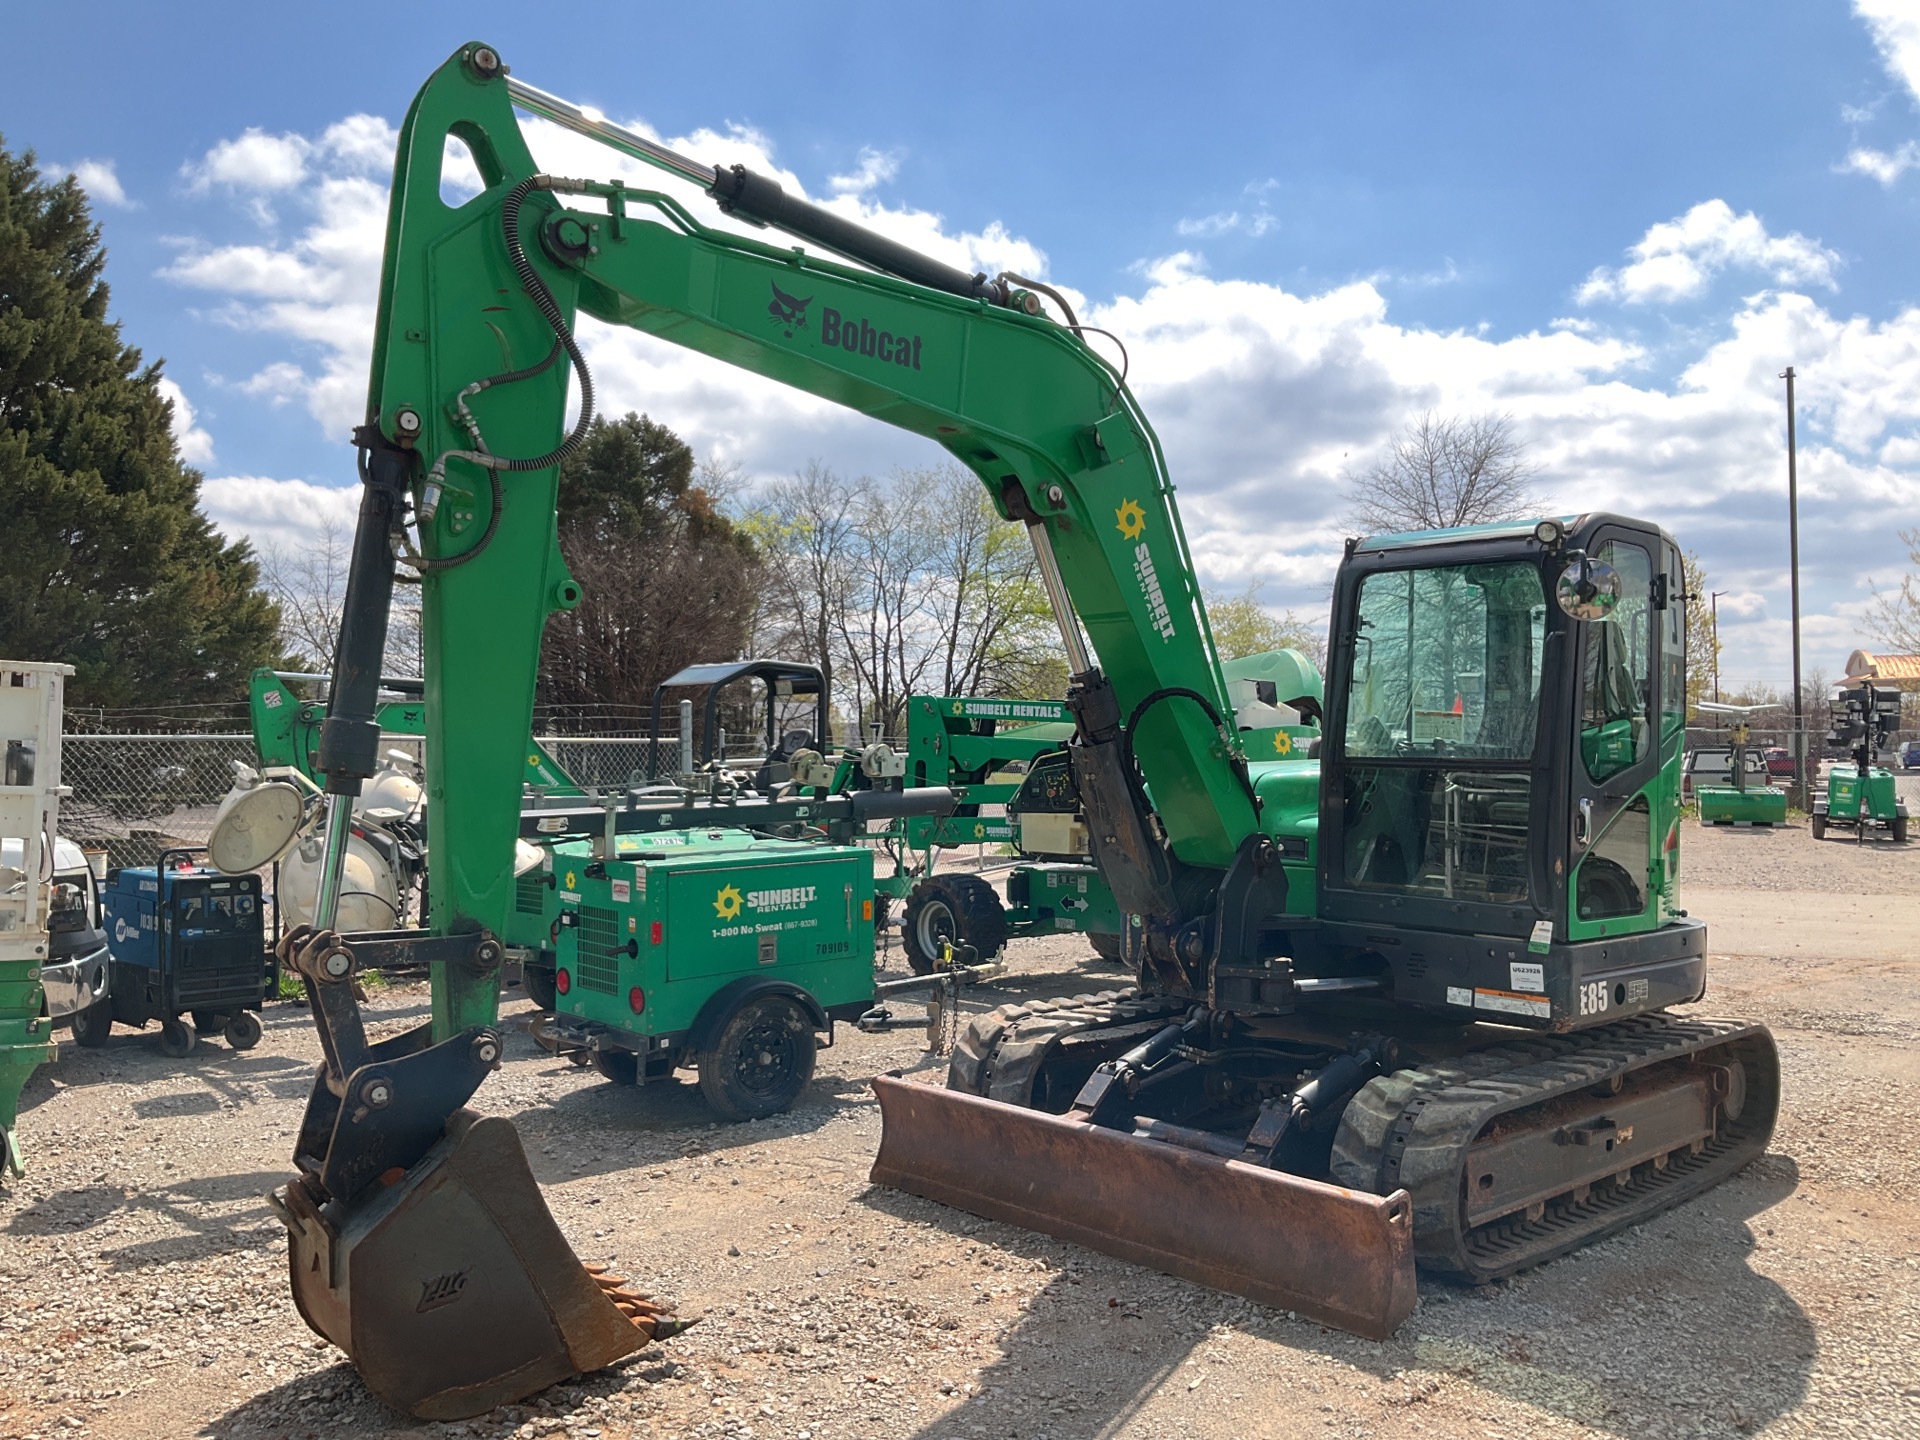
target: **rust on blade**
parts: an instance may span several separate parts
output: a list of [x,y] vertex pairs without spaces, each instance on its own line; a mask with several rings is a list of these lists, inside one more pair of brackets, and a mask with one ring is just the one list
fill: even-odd
[[882,1108],[883,1136],[871,1181],[1068,1241],[1375,1339],[1386,1339],[1413,1310],[1416,1296],[1410,1200],[1403,1190],[1383,1198],[1086,1124],[1080,1121],[884,1075],[872,1082]]

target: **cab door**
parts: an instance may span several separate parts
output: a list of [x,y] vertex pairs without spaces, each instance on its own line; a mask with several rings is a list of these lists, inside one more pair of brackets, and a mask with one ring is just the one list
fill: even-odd
[[[1675,734],[1669,702],[1665,702],[1669,610],[1685,624],[1666,543],[1658,534],[1605,525],[1588,539],[1588,556],[1617,575],[1618,595],[1608,617],[1579,625],[1577,731],[1570,766],[1570,870],[1567,939],[1580,940],[1643,931],[1657,925],[1658,897],[1667,888],[1656,864],[1666,832],[1655,783]],[[1684,675],[1682,659],[1679,705],[1684,722]]]

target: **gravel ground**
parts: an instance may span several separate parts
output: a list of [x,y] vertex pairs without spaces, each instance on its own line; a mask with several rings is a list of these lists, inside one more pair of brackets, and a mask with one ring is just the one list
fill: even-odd
[[[154,1032],[119,1034],[104,1051],[68,1050],[30,1082],[21,1132],[33,1169],[0,1196],[0,1440],[59,1437],[736,1436],[744,1440],[1156,1436],[1466,1437],[1920,1435],[1920,1149],[1909,1120],[1920,1106],[1920,1002],[1909,935],[1920,893],[1920,846],[1814,844],[1806,833],[1688,829],[1683,898],[1717,936],[1708,1011],[1767,1020],[1782,1043],[1788,1101],[1769,1156],[1711,1194],[1635,1230],[1502,1285],[1472,1291],[1424,1281],[1420,1308],[1392,1342],[1372,1343],[1046,1239],[867,1185],[880,1119],[864,1080],[881,1069],[933,1067],[916,1026],[872,1037],[844,1028],[794,1113],[750,1126],[714,1127],[691,1085],[620,1091],[543,1054],[518,1030],[478,1103],[515,1119],[558,1221],[583,1257],[612,1259],[705,1323],[621,1366],[459,1426],[415,1425],[374,1404],[340,1354],[305,1330],[286,1292],[284,1236],[260,1197],[280,1181],[318,1046],[300,1010],[274,1006],[261,1047],[243,1056],[212,1042],[184,1063],[161,1057]],[[1015,946],[1013,973],[975,1003],[1103,988],[1117,978],[1060,940]],[[426,1010],[423,988],[377,992],[370,1009],[380,1027],[413,1024]]]

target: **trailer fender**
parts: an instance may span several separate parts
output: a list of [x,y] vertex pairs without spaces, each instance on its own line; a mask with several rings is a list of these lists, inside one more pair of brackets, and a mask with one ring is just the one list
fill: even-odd
[[749,1000],[768,994],[781,994],[794,998],[808,1014],[816,1030],[831,1035],[832,1023],[817,999],[808,991],[792,982],[764,976],[746,976],[731,982],[710,996],[687,1033],[686,1049],[695,1054],[705,1049],[735,1011]]

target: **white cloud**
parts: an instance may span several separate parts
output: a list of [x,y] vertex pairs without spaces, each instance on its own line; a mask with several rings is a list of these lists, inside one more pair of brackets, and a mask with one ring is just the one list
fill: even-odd
[[195,412],[180,386],[169,377],[163,377],[158,382],[159,393],[172,403],[171,429],[182,460],[189,465],[200,466],[211,463],[214,458],[214,446],[210,432],[194,425]]
[[1813,284],[1836,289],[1834,272],[1842,261],[1837,253],[1796,232],[1775,238],[1752,212],[1736,215],[1726,201],[1714,199],[1697,204],[1680,217],[1653,225],[1629,252],[1633,262],[1618,271],[1603,267],[1593,271],[1576,295],[1581,305],[1609,299],[1637,304],[1693,299],[1703,294],[1714,276],[1728,268],[1757,270],[1778,284]]
[[183,174],[196,194],[218,185],[241,191],[278,191],[297,185],[307,176],[307,159],[314,149],[313,143],[298,135],[270,135],[258,128],[249,128],[239,138],[220,142],[200,160],[183,166]]
[[[115,162],[111,160],[82,159],[68,169],[93,202],[120,208],[137,208],[136,203],[130,199],[117,175]],[[48,166],[56,170],[63,167]]]
[[1237,210],[1214,213],[1200,218],[1178,220],[1176,227],[1177,234],[1189,238],[1210,238],[1233,232],[1242,232],[1255,238],[1265,235],[1278,226],[1277,218],[1263,210],[1244,215]]
[[[1722,600],[1728,674],[1782,672],[1786,653],[1785,461],[1780,368],[1800,366],[1802,557],[1809,639],[1841,653],[1857,645],[1862,576],[1899,567],[1893,522],[1862,525],[1862,517],[1920,514],[1920,309],[1880,319],[1838,316],[1793,286],[1829,288],[1839,257],[1805,236],[1771,237],[1758,221],[1714,200],[1650,231],[1609,286],[1643,303],[1696,296],[1715,272],[1756,269],[1775,286],[1698,317],[1656,351],[1611,329],[1604,310],[1503,336],[1483,326],[1440,332],[1401,321],[1372,280],[1307,293],[1208,273],[1200,256],[1184,251],[1140,265],[1126,292],[1095,302],[1068,291],[1081,316],[1125,339],[1132,383],[1164,444],[1203,584],[1236,589],[1257,581],[1263,603],[1321,614],[1343,535],[1342,474],[1362,467],[1404,419],[1425,409],[1510,412],[1541,469],[1551,509],[1612,508],[1657,519],[1703,556],[1713,588],[1764,600],[1760,614]],[[207,320],[247,330],[270,350],[258,371],[223,383],[253,399],[303,407],[328,438],[343,439],[363,408],[386,206],[367,147],[314,141],[283,239],[271,244],[185,246],[167,276],[208,301]],[[697,450],[765,481],[817,458],[850,474],[939,460],[931,443],[635,330],[581,323],[604,413],[644,410],[681,433]],[[870,191],[847,188],[820,203],[960,268],[1048,277],[1048,255],[998,223],[964,231],[933,213],[882,203]],[[224,527],[291,536],[325,518],[351,523],[353,489],[239,476],[208,483]],[[703,223],[770,238],[724,216],[692,187],[541,121],[524,122],[536,159],[551,173],[623,179],[677,193]],[[755,131],[741,127],[667,138],[625,122],[706,163],[744,162],[800,196],[808,192]],[[343,446],[336,462],[343,481],[352,463]]]
[[295,550],[310,543],[326,527],[351,535],[357,515],[360,488],[356,485],[326,486],[299,479],[278,479],[256,476],[226,476],[204,479],[201,488],[201,506],[219,530],[230,539],[249,539],[259,549]]
[[833,192],[864,194],[894,179],[899,170],[900,156],[899,151],[881,151],[868,147],[861,150],[855,171],[830,177],[827,184]]
[[1853,148],[1837,168],[1843,172],[1864,174],[1885,185],[1892,185],[1906,171],[1920,166],[1920,142],[1907,141],[1891,152],[1860,146]]
[[1906,88],[1915,101],[1920,101],[1920,9],[1910,0],[1855,0],[1854,12],[1865,22],[1889,74]]

